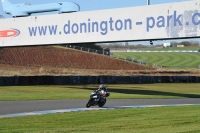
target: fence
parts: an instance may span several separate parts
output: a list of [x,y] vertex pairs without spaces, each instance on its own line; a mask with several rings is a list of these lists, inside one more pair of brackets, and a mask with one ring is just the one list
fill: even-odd
[[106,50],[108,49],[100,50],[99,50],[88,48],[77,46],[70,45],[66,45],[67,48],[70,48],[78,50],[83,51],[90,53],[94,53],[98,54],[107,55],[109,56],[110,55],[110,51]]
[[140,60],[137,60],[133,58],[120,55],[111,55],[110,57],[119,59],[127,61],[132,62],[139,64],[143,64],[144,65],[148,64],[148,62]]
[[[81,47],[80,46],[66,45],[67,48],[70,48],[82,51],[85,51],[86,52],[99,54],[111,56],[109,57],[114,58],[130,62],[132,62],[143,65],[147,65],[148,63],[148,62],[140,60],[136,60],[136,59],[130,57],[120,56],[118,55],[116,56],[111,53],[109,52],[111,51],[105,50],[99,50],[87,48]],[[151,65],[155,68],[161,68],[161,66],[153,65]]]
[[[70,45],[66,45],[66,47],[73,49],[74,49],[87,52],[92,53],[100,54],[104,55],[108,55],[109,57],[118,59],[126,61],[131,62],[138,64],[144,65],[148,66],[148,65],[154,68],[159,69],[165,68],[168,69],[168,68],[173,69],[189,69],[192,67],[182,66],[162,66],[158,65],[155,63],[152,64],[147,61],[145,61],[132,58],[134,57],[129,57],[115,54],[115,56],[112,52],[118,53],[113,50],[112,51],[111,53],[110,51],[103,49],[105,50],[99,50],[88,48],[78,46]],[[128,51],[123,51],[126,52],[151,52],[149,51],[130,51],[126,50]],[[189,52],[197,52],[199,51],[195,51],[191,50],[193,51],[186,51]],[[181,52],[187,52],[185,51],[178,51]],[[121,51],[126,49],[120,49]],[[200,65],[197,67],[200,68]],[[160,51],[158,52],[162,52],[164,51]],[[170,52],[172,52],[171,50]]]

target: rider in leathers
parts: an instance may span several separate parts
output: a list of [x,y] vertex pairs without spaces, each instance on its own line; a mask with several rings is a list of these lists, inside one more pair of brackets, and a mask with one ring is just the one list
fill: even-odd
[[106,86],[105,88],[104,84],[101,84],[97,90],[95,90],[100,92],[98,93],[102,94],[100,95],[104,97],[102,98],[105,98],[109,96],[109,91],[108,93]]

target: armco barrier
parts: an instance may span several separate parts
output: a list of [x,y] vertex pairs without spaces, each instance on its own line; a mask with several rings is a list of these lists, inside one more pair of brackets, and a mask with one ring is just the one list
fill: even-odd
[[155,83],[200,83],[200,77],[198,76],[14,76],[12,77],[0,77],[0,86],[14,86],[33,85],[70,85],[85,84],[102,84],[100,83],[107,84],[136,84]]

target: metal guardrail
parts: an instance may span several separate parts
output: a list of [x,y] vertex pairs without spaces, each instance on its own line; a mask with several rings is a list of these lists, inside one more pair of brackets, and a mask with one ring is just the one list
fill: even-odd
[[112,55],[109,57],[120,59],[126,61],[133,62],[139,64],[143,64],[144,65],[148,64],[148,62],[140,60],[137,60],[133,58],[124,56],[116,55],[118,56]]
[[158,65],[154,63],[154,64],[147,62],[149,61],[139,60],[135,59],[131,57],[128,57],[120,55],[114,56],[116,55],[111,55],[111,57],[123,60],[136,63],[139,64],[153,67],[154,68],[160,69],[164,67],[163,66]]
[[105,55],[108,55],[109,57],[118,59],[130,62],[142,65],[147,65],[145,66],[149,65],[155,68],[158,68],[159,69],[163,67],[155,64],[151,64],[146,61],[139,60],[129,57],[117,55],[118,56],[113,55],[113,53],[107,53],[107,51],[103,50],[99,50],[87,48],[78,46],[70,45],[66,45],[67,48],[75,49],[77,50],[84,51],[89,53],[93,53]]
[[76,49],[77,50],[84,51],[89,53],[93,53],[105,55],[109,55],[111,58],[115,58],[120,59],[126,61],[133,62],[139,64],[145,65],[149,62],[134,59],[129,57],[125,57],[119,56],[115,57],[112,53],[107,53],[107,51],[105,50],[99,50],[87,48],[78,46],[70,45],[66,45],[67,48]]
[[99,50],[88,48],[78,46],[70,45],[66,45],[67,48],[76,49],[77,50],[84,51],[89,53],[93,53],[105,55],[111,55],[109,54],[111,53],[106,50]]

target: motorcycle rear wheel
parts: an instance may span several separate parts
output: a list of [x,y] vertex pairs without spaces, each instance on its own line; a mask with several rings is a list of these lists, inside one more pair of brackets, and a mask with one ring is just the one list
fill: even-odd
[[105,98],[105,102],[101,103],[97,106],[102,107],[105,105],[106,101],[106,100]]

